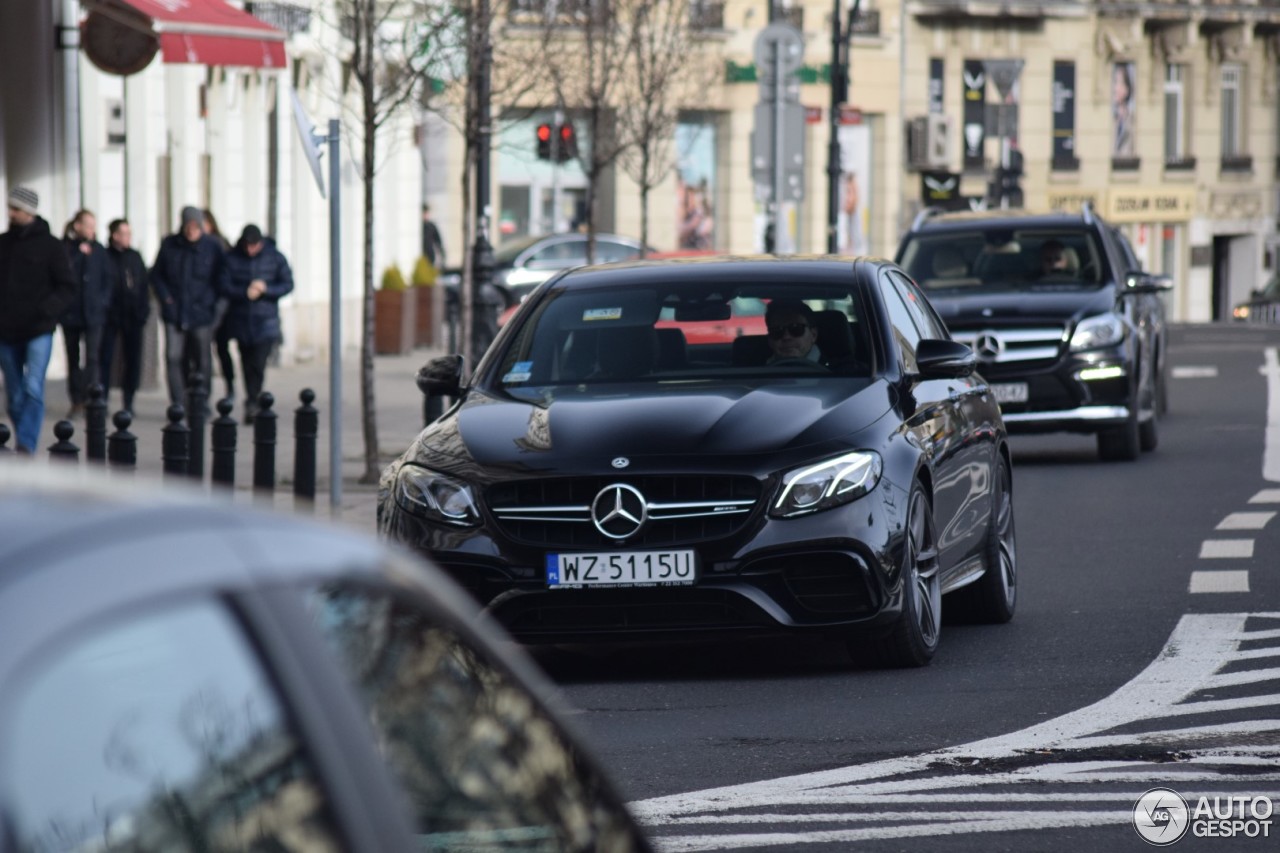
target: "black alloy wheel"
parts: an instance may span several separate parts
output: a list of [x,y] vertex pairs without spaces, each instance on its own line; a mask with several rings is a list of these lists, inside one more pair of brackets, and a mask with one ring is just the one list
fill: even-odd
[[[874,663],[887,667],[921,667],[928,664],[938,648],[941,629],[941,594],[936,529],[932,509],[921,485],[917,482],[913,487],[909,498],[903,564],[900,575],[903,601],[901,614],[888,634],[873,641],[870,649]],[[856,639],[851,642],[851,652],[859,659],[865,651],[864,642]]]
[[1157,422],[1160,416],[1160,378],[1158,370],[1153,370],[1150,378],[1148,396],[1150,404],[1149,408],[1151,415],[1147,421],[1141,423],[1139,427],[1139,444],[1141,452],[1150,452],[1155,450],[1158,446],[1159,439]]
[[948,610],[953,603],[961,608],[964,615],[977,622],[999,624],[1009,622],[1015,613],[1017,598],[1017,572],[1016,539],[1013,508],[1011,473],[1008,461],[1000,455],[995,480],[997,491],[993,498],[993,507],[983,554],[984,573],[978,580],[948,598]]
[[1134,461],[1139,457],[1141,449],[1140,427],[1138,417],[1140,399],[1137,387],[1133,387],[1129,395],[1129,415],[1123,425],[1101,431],[1097,435],[1097,445],[1100,458],[1104,461]]

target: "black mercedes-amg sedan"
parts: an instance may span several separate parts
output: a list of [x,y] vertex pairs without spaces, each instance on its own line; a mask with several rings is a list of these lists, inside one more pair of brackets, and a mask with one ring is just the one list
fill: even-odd
[[[417,378],[422,392],[455,400],[381,476],[378,515],[381,534],[428,554],[522,641],[543,643],[815,630],[845,639],[855,659],[900,666],[926,665],[938,647],[944,599],[974,621],[1005,622],[1014,612],[1017,586],[1010,452],[999,408],[968,347],[953,340],[915,283],[888,260],[816,258],[715,258],[615,264],[569,271],[546,282],[529,297],[467,379],[459,356],[429,361]],[[766,333],[717,343],[689,344],[684,329],[725,317],[745,301],[765,305]]]

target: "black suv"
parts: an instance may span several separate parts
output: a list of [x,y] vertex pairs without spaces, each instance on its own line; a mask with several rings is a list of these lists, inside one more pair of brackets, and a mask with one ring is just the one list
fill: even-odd
[[1080,214],[1036,214],[1014,210],[956,213],[921,212],[901,243],[895,260],[920,284],[956,339],[969,344],[978,352],[981,374],[990,382],[1010,431],[1096,433],[1100,457],[1109,460],[1132,460],[1157,446],[1157,418],[1168,407],[1165,362],[1166,327],[1160,291],[1171,289],[1169,277],[1144,273],[1126,237],[1086,206]]

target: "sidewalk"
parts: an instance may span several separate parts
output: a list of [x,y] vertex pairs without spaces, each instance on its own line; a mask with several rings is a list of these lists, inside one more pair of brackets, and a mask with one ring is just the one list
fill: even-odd
[[[276,479],[278,484],[270,505],[279,510],[313,514],[315,518],[332,520],[371,533],[375,530],[377,484],[358,483],[365,470],[358,349],[344,353],[342,367],[342,416],[341,423],[342,505],[332,508],[330,497],[330,399],[328,362],[316,361],[267,369],[266,389],[274,395],[277,415]],[[404,356],[375,356],[375,393],[379,445],[379,469],[406,449],[423,427],[423,398],[414,381],[419,367],[431,358],[444,353],[442,349],[423,348]],[[163,388],[137,392],[131,433],[137,437],[138,463],[135,481],[161,483],[163,469],[161,449],[169,397]],[[298,394],[307,387],[314,391],[320,419],[316,454],[317,482],[314,510],[294,499],[294,412],[301,404]],[[265,498],[253,494],[253,428],[240,424],[237,434],[236,475],[233,500],[264,506]],[[36,464],[48,464],[47,448],[54,443],[53,427],[68,407],[62,382],[46,383],[47,407],[40,454],[34,460]],[[207,425],[205,433],[205,490],[210,490],[210,439]],[[109,419],[120,403],[118,389],[113,389],[108,415],[108,435],[115,430]],[[85,454],[84,422],[80,420],[72,440]],[[224,390],[221,377],[214,377],[213,390],[215,399]],[[238,398],[233,415],[239,421],[243,413],[243,400]]]

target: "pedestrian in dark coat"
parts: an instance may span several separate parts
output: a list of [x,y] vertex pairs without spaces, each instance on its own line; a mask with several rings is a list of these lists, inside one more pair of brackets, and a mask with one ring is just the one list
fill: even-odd
[[211,345],[222,251],[216,240],[204,233],[202,211],[191,206],[183,208],[180,231],[164,238],[151,272],[151,281],[166,328],[166,372],[171,404],[186,405],[187,377],[194,372],[200,372],[207,394],[211,377]]
[[123,367],[121,382],[124,409],[132,413],[134,397],[140,383],[144,331],[150,311],[149,276],[143,257],[132,248],[131,227],[125,219],[118,219],[110,222],[109,233],[107,276],[112,288],[112,298],[102,345],[102,361],[104,376],[104,386],[108,385],[117,338],[122,345]]
[[44,418],[44,382],[52,348],[53,332],[62,313],[75,297],[76,285],[63,245],[51,232],[47,222],[37,215],[38,195],[27,187],[15,186],[8,195],[9,230],[0,236],[0,369],[4,377],[9,418],[16,434],[18,451],[31,455],[36,449]]
[[265,238],[257,226],[252,224],[245,227],[236,247],[225,256],[220,282],[220,291],[228,301],[228,310],[225,322],[230,337],[237,341],[246,388],[245,423],[252,423],[257,411],[257,402],[263,389],[266,366],[274,344],[281,334],[278,300],[293,290],[292,273],[287,260],[271,240]]
[[[235,399],[235,365],[230,349],[230,338],[225,321],[227,306],[226,298],[219,295],[215,308],[214,350],[226,389],[225,397]],[[230,243],[222,234],[214,214],[208,209],[204,209],[202,213],[205,233],[217,240],[225,254],[232,248]]]
[[107,277],[106,249],[96,241],[96,217],[90,210],[80,209],[65,229],[63,241],[74,276],[79,286],[77,298],[61,317],[68,374],[67,384],[71,407],[68,420],[82,416],[89,386],[96,384],[107,385],[100,359],[103,337],[112,294]]

